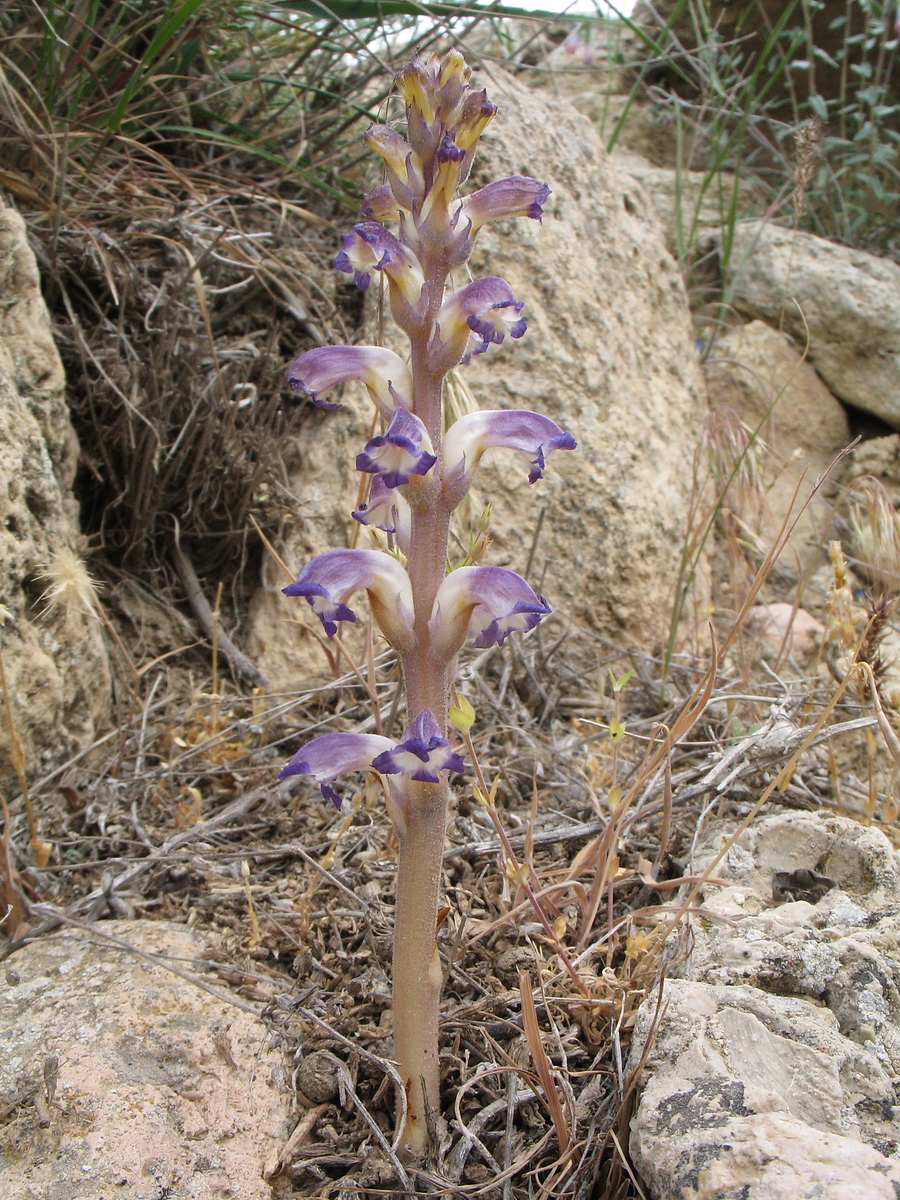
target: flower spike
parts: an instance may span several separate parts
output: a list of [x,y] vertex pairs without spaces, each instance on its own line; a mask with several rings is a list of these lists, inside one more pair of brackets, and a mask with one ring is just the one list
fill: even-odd
[[[332,637],[341,622],[357,619],[349,601],[357,590],[366,590],[374,616],[398,658],[410,721],[399,741],[373,734],[330,733],[304,744],[281,774],[313,776],[325,796],[340,803],[332,781],[344,771],[380,772],[387,810],[397,835],[398,865],[393,963],[393,1048],[401,1080],[396,1147],[416,1161],[424,1158],[442,1124],[438,1038],[442,973],[436,935],[451,774],[464,770],[447,728],[455,659],[467,637],[478,648],[502,645],[511,632],[531,630],[551,610],[522,577],[505,568],[475,565],[447,571],[453,511],[463,500],[484,451],[499,446],[526,455],[530,482],[540,479],[548,453],[575,447],[574,437],[548,417],[527,411],[501,410],[448,418],[446,375],[462,362],[526,331],[523,307],[506,280],[491,276],[452,289],[449,279],[472,280],[467,266],[479,231],[487,222],[521,215],[540,222],[551,190],[537,179],[514,174],[463,196],[480,136],[497,111],[485,92],[469,88],[471,71],[458,51],[414,59],[396,78],[406,109],[405,130],[373,123],[363,140],[381,159],[385,180],[365,195],[359,221],[346,236],[334,264],[365,291],[377,271],[384,274],[393,321],[408,340],[408,356],[375,347],[318,348],[300,356],[289,369],[289,382],[321,404],[328,388],[351,379],[366,384],[383,422],[356,458],[357,467],[371,478],[367,500],[352,513],[355,520],[392,538],[390,555],[382,550],[339,549],[313,558],[285,593],[304,597]],[[491,513],[486,505],[466,561],[478,562],[487,543]]]
[[397,354],[383,347],[365,346],[330,346],[314,348],[300,355],[287,369],[287,381],[292,390],[307,392],[315,405],[335,410],[342,406],[320,399],[322,394],[337,384],[352,381],[360,381],[365,384],[374,403],[384,418],[390,420],[395,408],[412,409],[412,382],[409,368]]
[[326,552],[315,557],[302,569],[296,581],[283,589],[284,595],[304,597],[321,621],[327,636],[332,637],[337,631],[337,622],[355,622],[357,616],[345,603],[356,590],[365,589],[368,593],[373,614],[388,642],[403,653],[409,651],[415,643],[412,630],[414,614],[411,586],[407,573],[397,560],[382,551],[351,549]]
[[424,475],[431,469],[437,460],[431,449],[431,443],[424,425],[418,417],[401,409],[396,409],[385,433],[370,440],[363,451],[357,456],[356,463],[358,471],[379,474],[389,489],[408,483],[411,475]]
[[433,653],[437,661],[448,661],[461,647],[468,635],[477,649],[501,644],[510,633],[530,631],[551,610],[520,575],[505,568],[486,566],[460,567],[446,577],[438,589],[429,623]]

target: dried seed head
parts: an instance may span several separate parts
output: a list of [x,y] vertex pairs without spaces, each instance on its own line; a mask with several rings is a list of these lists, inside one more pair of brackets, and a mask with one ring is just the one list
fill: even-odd
[[99,602],[98,598],[99,584],[89,573],[83,559],[68,546],[64,545],[51,550],[49,562],[43,571],[38,573],[37,578],[48,583],[41,597],[48,611],[62,610],[66,618],[75,612],[98,615]]
[[803,216],[806,210],[806,191],[815,175],[823,121],[818,117],[814,116],[796,131],[794,137],[794,185],[792,200],[795,214],[798,219]]
[[890,497],[878,480],[865,477],[848,497],[847,511],[855,552],[863,571],[877,592],[892,595],[900,594],[900,514],[895,509]]

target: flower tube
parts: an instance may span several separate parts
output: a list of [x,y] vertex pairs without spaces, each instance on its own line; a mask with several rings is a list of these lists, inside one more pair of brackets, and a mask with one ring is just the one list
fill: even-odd
[[381,735],[338,732],[324,735],[313,739],[301,747],[279,774],[280,780],[296,775],[311,775],[319,784],[322,795],[341,808],[341,798],[337,792],[329,786],[332,781],[345,774],[371,767],[373,758],[396,746],[392,740]]
[[546,416],[526,410],[494,410],[469,413],[458,419],[445,434],[442,454],[444,485],[450,493],[463,495],[468,488],[473,474],[485,450],[495,447],[506,448],[528,455],[530,459],[529,484],[542,478],[546,455],[555,450],[576,448],[575,438]]
[[470,223],[470,232],[474,235],[487,221],[512,216],[525,216],[541,222],[544,206],[550,194],[550,187],[535,179],[516,175],[489,183],[459,202],[459,214]]
[[408,651],[414,643],[413,626],[414,610],[409,578],[403,567],[390,554],[374,550],[349,549],[326,552],[315,557],[303,568],[295,582],[282,589],[285,595],[304,597],[319,618],[328,637],[336,635],[338,622],[356,622],[356,615],[345,602],[355,591],[363,589],[367,591],[374,616],[388,642],[400,651]]
[[307,392],[316,406],[337,410],[342,405],[322,400],[320,395],[340,383],[359,381],[364,383],[372,399],[382,416],[389,421],[396,408],[411,409],[412,382],[409,368],[397,354],[387,348],[371,346],[329,346],[314,348],[300,355],[287,369],[287,381],[292,390]]
[[438,661],[448,661],[460,648],[469,635],[477,649],[501,644],[513,632],[524,632],[533,628],[551,610],[521,576],[508,569],[489,566],[471,566],[458,568],[446,577],[438,590],[429,624],[434,657]]

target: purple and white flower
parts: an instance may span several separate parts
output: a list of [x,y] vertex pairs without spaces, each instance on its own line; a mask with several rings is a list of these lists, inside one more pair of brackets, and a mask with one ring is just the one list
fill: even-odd
[[458,419],[444,436],[442,455],[444,486],[452,493],[464,493],[483,454],[488,448],[508,448],[528,455],[530,459],[529,482],[533,483],[542,476],[546,455],[555,450],[576,448],[575,438],[546,416],[526,410],[475,411]]
[[525,216],[541,222],[544,206],[550,194],[548,185],[530,177],[516,175],[491,182],[462,200],[458,210],[461,217],[471,223],[470,233],[475,234],[487,221],[512,216]]
[[442,582],[437,592],[429,625],[433,655],[437,661],[446,662],[457,652],[469,636],[477,649],[501,644],[510,633],[530,631],[551,610],[522,577],[509,569],[490,566],[468,566],[452,571]]
[[362,290],[367,290],[374,271],[383,271],[398,289],[410,307],[415,307],[419,300],[424,282],[423,270],[416,255],[377,221],[364,221],[354,226],[352,230],[343,235],[342,248],[334,260],[334,267],[338,270],[352,275],[354,283]]
[[335,385],[352,381],[364,383],[374,403],[385,419],[390,420],[396,408],[412,409],[412,381],[409,368],[397,354],[383,347],[339,345],[313,348],[300,355],[287,369],[287,381],[292,390],[302,390],[309,394],[315,405],[335,410],[342,406],[322,400],[321,395]]
[[381,475],[376,474],[372,480],[368,500],[352,512],[351,516],[361,524],[378,529],[385,533],[393,534],[401,550],[406,553],[408,549],[411,523],[411,512],[409,504],[401,491],[387,486]]
[[388,488],[394,488],[407,483],[412,475],[424,475],[432,468],[437,460],[433,453],[430,439],[422,421],[413,414],[402,409],[396,409],[384,434],[373,437],[355,460],[358,471],[379,474]]
[[315,557],[302,569],[296,581],[283,589],[284,595],[304,597],[321,621],[327,637],[335,636],[338,622],[356,622],[356,614],[345,603],[354,592],[365,588],[369,597],[372,612],[387,641],[401,652],[408,652],[414,644],[413,624],[414,608],[409,576],[397,560],[383,551],[358,549],[328,551]]
[[391,749],[383,751],[372,762],[372,766],[382,774],[401,774],[414,781],[434,783],[438,781],[438,773],[443,770],[459,773],[464,772],[464,764],[459,754],[450,749],[448,740],[441,736],[436,720],[429,709],[424,709],[407,727],[403,740]]
[[279,778],[284,779],[294,775],[312,775],[319,784],[322,795],[340,808],[342,797],[329,785],[337,777],[358,770],[368,769],[376,756],[395,747],[395,743],[390,739],[380,735],[337,732],[323,735],[313,739],[301,747],[279,774]]
[[451,749],[448,740],[442,736],[431,710],[425,709],[407,727],[402,741],[396,742],[382,735],[342,732],[326,734],[313,739],[300,748],[279,774],[281,779],[296,775],[310,775],[316,780],[324,797],[340,807],[342,798],[330,785],[337,777],[359,770],[373,769],[384,775],[398,775],[414,781],[436,783],[442,770],[461,774],[465,768],[461,756]]
[[[432,369],[445,371],[461,362],[468,361],[472,354],[482,352],[488,345],[501,343],[507,334],[513,338],[520,338],[528,328],[525,319],[520,316],[524,302],[517,301],[508,282],[498,277],[487,277],[473,282],[447,296],[437,317],[437,329],[429,349],[429,364]],[[472,349],[473,334],[479,345]]]

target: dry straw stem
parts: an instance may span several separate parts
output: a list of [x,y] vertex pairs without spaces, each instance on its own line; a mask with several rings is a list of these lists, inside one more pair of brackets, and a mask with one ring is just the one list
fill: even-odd
[[559,1094],[558,1085],[550,1062],[544,1049],[534,1001],[530,975],[527,971],[519,971],[519,981],[522,1009],[523,1027],[532,1057],[554,1125],[560,1155],[564,1157],[571,1143],[571,1133],[567,1119],[564,1104]]

